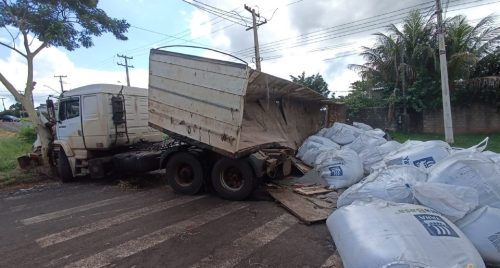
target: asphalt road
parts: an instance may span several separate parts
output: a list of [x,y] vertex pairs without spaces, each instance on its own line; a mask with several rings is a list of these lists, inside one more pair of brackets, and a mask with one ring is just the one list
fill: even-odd
[[303,225],[276,203],[268,201],[229,202],[209,194],[193,196],[182,196],[174,194],[168,186],[139,190],[127,190],[115,185],[88,182],[69,184],[51,183],[44,187],[12,193],[0,193],[0,267],[194,267],[336,267],[337,260],[332,241],[325,224]]

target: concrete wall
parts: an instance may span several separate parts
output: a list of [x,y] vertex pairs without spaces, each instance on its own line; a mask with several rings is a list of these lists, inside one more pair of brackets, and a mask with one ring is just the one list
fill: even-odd
[[[452,108],[453,125],[454,133],[485,133],[500,132],[500,110],[494,107],[482,104],[474,104],[469,106],[455,107]],[[443,119],[442,110],[427,112],[423,113],[423,132],[428,133],[444,133],[443,126]]]
[[350,122],[361,122],[369,125],[374,128],[378,128],[383,129],[390,127],[388,117],[388,107],[371,107],[369,108],[365,108],[360,110],[353,116],[347,119]]

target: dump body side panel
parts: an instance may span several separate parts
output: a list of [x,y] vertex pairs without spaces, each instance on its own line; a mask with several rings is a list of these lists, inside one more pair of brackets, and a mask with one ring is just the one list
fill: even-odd
[[301,85],[293,83],[287,80],[264,73],[252,70],[249,77],[245,101],[245,106],[242,129],[240,137],[239,150],[252,151],[252,148],[271,147],[287,147],[293,149],[297,149],[307,137],[313,134],[319,130],[323,124],[321,108],[326,105],[322,102],[327,99],[314,91]]
[[246,92],[247,80],[249,70],[246,65],[157,50],[151,50],[149,68],[149,124],[167,132],[176,134],[221,150],[230,154],[238,152],[238,139],[241,128],[243,114],[244,96]]

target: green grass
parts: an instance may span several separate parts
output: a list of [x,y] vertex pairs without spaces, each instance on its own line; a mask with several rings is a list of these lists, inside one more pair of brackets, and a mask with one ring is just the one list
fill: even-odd
[[[451,146],[456,147],[466,148],[477,144],[487,137],[489,137],[489,141],[486,150],[494,151],[495,152],[500,153],[500,133],[495,134],[460,134],[454,135],[455,143]],[[413,140],[419,140],[423,141],[432,140],[445,140],[444,135],[438,134],[412,133],[390,132],[391,137],[395,140],[399,142],[403,142],[410,139]]]
[[31,151],[32,145],[31,143],[25,141],[19,137],[14,135],[8,136],[0,137],[0,187],[11,184],[17,182],[29,180],[32,176],[31,172],[26,172],[20,171],[16,169],[17,165],[17,157],[18,157]]

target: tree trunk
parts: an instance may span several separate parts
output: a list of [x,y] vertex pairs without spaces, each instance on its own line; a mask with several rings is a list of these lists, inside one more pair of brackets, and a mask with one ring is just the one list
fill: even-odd
[[52,139],[52,135],[50,129],[45,126],[38,115],[31,100],[29,101],[21,101],[21,103],[27,112],[31,122],[32,122],[39,137],[41,144],[42,162],[44,167],[49,167],[49,156],[51,143]]

